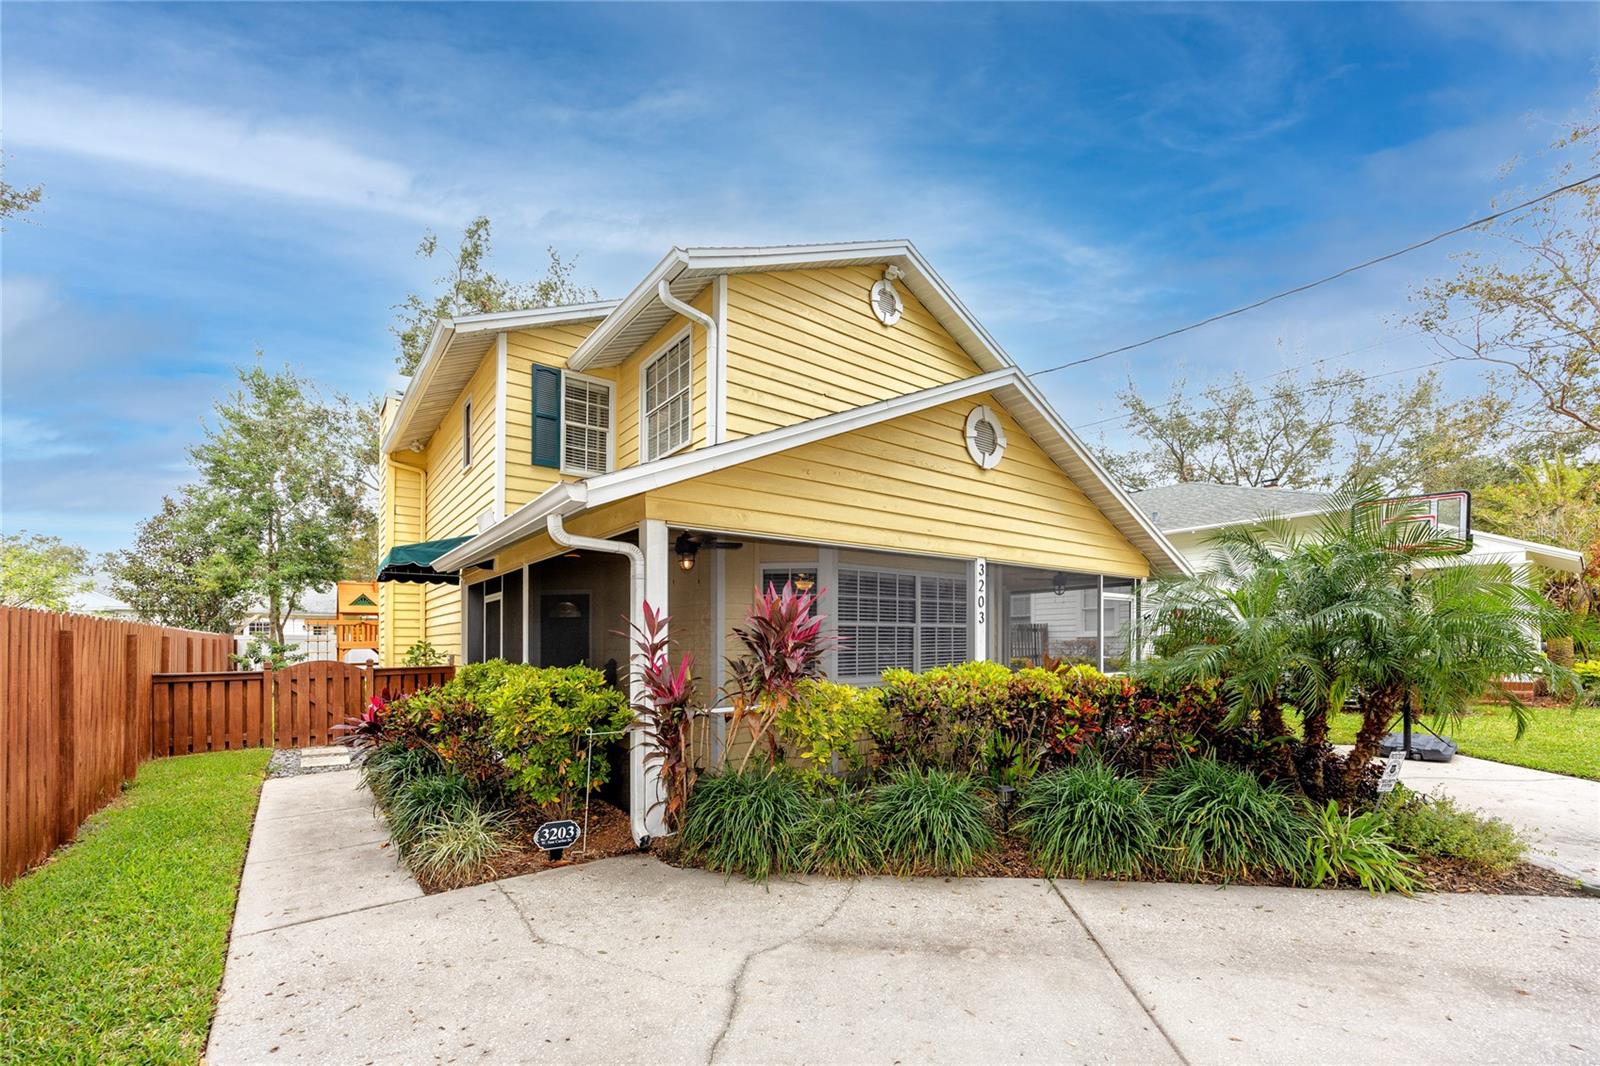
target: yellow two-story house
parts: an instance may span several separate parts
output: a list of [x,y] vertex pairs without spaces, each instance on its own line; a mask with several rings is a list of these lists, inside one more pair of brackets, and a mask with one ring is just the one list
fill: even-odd
[[[1035,387],[907,240],[800,246],[672,249],[623,300],[440,321],[407,391],[385,405],[380,656],[395,663],[420,639],[467,662],[496,658],[553,666],[585,662],[628,677],[627,627],[645,601],[670,613],[673,640],[694,657],[703,697],[715,703],[732,638],[757,590],[768,583],[815,590],[836,646],[825,663],[833,678],[870,684],[891,666],[920,670],[969,659],[1038,660],[1047,655],[1115,668],[1127,659],[1140,582],[1153,574],[1186,571],[1185,561],[1059,418]],[[636,835],[658,832],[641,744],[634,744],[631,790]]]

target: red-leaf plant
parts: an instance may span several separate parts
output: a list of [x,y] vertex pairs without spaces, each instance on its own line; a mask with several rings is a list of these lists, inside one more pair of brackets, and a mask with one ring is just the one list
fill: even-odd
[[333,727],[329,732],[340,735],[338,739],[353,749],[358,750],[377,745],[383,738],[390,699],[389,691],[385,690],[372,696],[367,706],[361,714],[347,717],[344,723]]
[[[743,625],[732,631],[745,649],[745,655],[728,661],[730,679],[726,691],[733,708],[729,732],[736,735],[741,725],[750,735],[750,743],[740,762],[741,771],[758,743],[765,742],[772,765],[778,761],[775,721],[793,699],[798,683],[805,679],[820,676],[822,657],[833,641],[822,634],[822,616],[813,613],[818,597],[808,592],[797,592],[791,581],[778,593],[770,583],[757,597]],[[723,760],[727,759],[731,744],[724,747]]]
[[655,748],[645,761],[659,763],[665,796],[665,821],[669,829],[676,828],[692,783],[691,730],[695,708],[691,657],[684,653],[674,666],[670,653],[669,616],[655,610],[647,601],[643,605],[643,622],[633,628],[636,665],[640,672],[644,701],[634,707],[636,716],[633,725],[655,742]]

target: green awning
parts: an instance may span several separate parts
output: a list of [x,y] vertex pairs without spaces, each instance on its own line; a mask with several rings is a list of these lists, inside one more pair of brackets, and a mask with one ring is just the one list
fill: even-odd
[[468,536],[458,537],[396,546],[386,553],[380,562],[377,580],[381,582],[387,581],[456,584],[460,582],[456,573],[435,571],[432,564],[441,556],[472,539]]

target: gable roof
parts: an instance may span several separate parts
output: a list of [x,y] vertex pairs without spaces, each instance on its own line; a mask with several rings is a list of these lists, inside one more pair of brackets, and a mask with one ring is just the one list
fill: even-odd
[[992,371],[1016,365],[960,301],[909,240],[894,240],[754,247],[674,247],[617,306],[578,348],[568,363],[574,371],[617,365],[658,332],[675,315],[659,298],[659,283],[665,281],[676,299],[690,302],[718,275],[864,265],[897,266],[904,274],[903,282],[982,370]]
[[478,367],[496,337],[501,331],[601,320],[617,306],[617,300],[546,308],[470,315],[438,320],[431,332],[426,350],[400,401],[400,409],[381,443],[384,454],[427,441]]
[[519,541],[542,531],[550,514],[566,516],[728,467],[977,394],[991,393],[1120,532],[1148,559],[1156,573],[1191,573],[1189,563],[1121,489],[1020,370],[1010,367],[853,409],[596,476],[581,481],[556,484],[479,535],[439,557],[434,566],[441,571],[457,571],[481,561]]
[[1192,482],[1145,489],[1133,494],[1134,501],[1164,534],[1192,532],[1255,522],[1268,516],[1292,518],[1320,513],[1328,507],[1330,497],[1322,492],[1288,489]]

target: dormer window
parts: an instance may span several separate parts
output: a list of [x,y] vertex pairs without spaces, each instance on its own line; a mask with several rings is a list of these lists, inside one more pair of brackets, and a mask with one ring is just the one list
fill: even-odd
[[692,350],[690,334],[686,333],[646,363],[641,370],[641,459],[646,462],[661,458],[683,448],[689,443],[691,427]]

